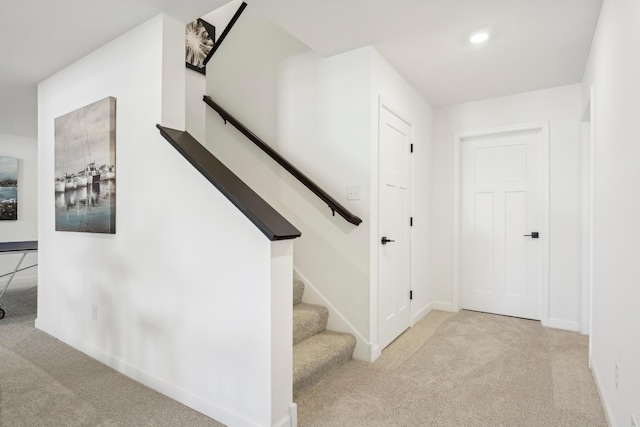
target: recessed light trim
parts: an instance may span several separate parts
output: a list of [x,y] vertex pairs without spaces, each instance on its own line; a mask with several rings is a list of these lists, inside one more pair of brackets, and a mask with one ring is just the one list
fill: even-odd
[[469,39],[470,42],[474,44],[481,44],[486,42],[489,38],[489,34],[486,32],[479,32],[472,34]]

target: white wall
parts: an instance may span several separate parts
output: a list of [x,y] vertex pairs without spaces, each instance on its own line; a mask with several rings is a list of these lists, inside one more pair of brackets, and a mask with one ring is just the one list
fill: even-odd
[[[274,376],[291,369],[290,349],[291,335],[290,295],[291,269],[290,242],[273,244],[160,136],[155,124],[184,128],[185,106],[184,25],[161,14],[63,70],[39,85],[39,195],[40,277],[37,327],[128,375],[224,423],[242,426],[266,426],[288,418],[292,380]],[[54,179],[54,118],[107,96],[117,98],[117,233],[108,235],[54,231],[53,183]],[[97,320],[92,320],[92,305],[97,307]],[[274,311],[282,315],[272,318]]]
[[[342,59],[329,59],[320,67],[321,58],[249,6],[210,63],[207,72],[207,92],[215,100],[340,202],[365,221],[357,228],[338,216],[333,217],[329,208],[313,194],[229,125],[224,125],[217,113],[210,111],[207,122],[207,145],[217,156],[298,228],[303,236],[295,243],[294,264],[309,286],[316,285],[348,320],[359,335],[368,343],[369,291],[368,228],[370,119],[369,114],[370,88],[370,61],[367,55]],[[356,202],[346,202],[346,184],[360,184],[363,200]],[[342,116],[352,125],[335,129],[335,122]],[[322,75],[333,82],[329,83],[320,79]],[[347,71],[343,61],[348,62],[351,68]]]
[[[371,221],[370,208],[372,187],[370,181],[371,139],[371,52],[365,49],[324,59],[313,52],[290,57],[283,65],[279,81],[279,147],[294,164],[350,211],[362,219],[362,223],[356,227],[338,216],[333,217],[329,208],[309,191],[298,183],[286,177],[280,187],[290,189],[291,197],[283,191],[278,196],[295,217],[303,233],[295,252],[294,263],[309,285],[305,295],[309,302],[331,304],[332,314],[328,328],[348,332],[354,332],[358,339],[356,358],[369,358],[369,344],[373,339],[369,331],[370,301],[370,265],[369,248]],[[346,201],[347,185],[357,185],[360,189],[360,200]],[[336,322],[340,316],[356,330],[351,331]]]
[[243,2],[243,0],[232,0],[227,3],[207,14],[202,16],[202,19],[215,27],[216,31],[215,37],[217,41],[222,34],[227,25]]
[[[186,92],[185,97],[186,107],[185,128],[197,141],[204,142],[206,139],[206,114],[209,107],[202,101],[206,91],[206,76],[194,70],[187,69],[186,74]],[[220,36],[242,3],[242,0],[233,0],[203,16],[201,18],[210,24],[215,26],[216,30],[215,37],[217,41]]]
[[[306,301],[328,305],[331,311],[328,328],[355,333],[358,340],[355,358],[370,359],[370,346],[377,343],[376,317],[377,267],[377,244],[371,244],[372,236],[377,234],[377,136],[378,98],[381,93],[416,122],[416,145],[420,146],[416,170],[416,215],[420,217],[414,248],[416,284],[422,287],[415,311],[417,316],[427,312],[427,242],[428,148],[430,131],[431,109],[372,48],[365,48],[326,58],[321,57],[267,19],[259,12],[249,6],[209,64],[207,72],[207,93],[215,100],[363,221],[357,228],[331,212],[327,206],[229,125],[225,126],[215,111],[210,111],[207,121],[207,147],[303,232],[296,244],[294,262],[296,272],[307,284]],[[346,199],[347,185],[360,186],[361,199],[350,201]]]
[[[593,312],[591,341],[592,347],[591,364],[612,426],[629,426],[631,414],[635,416],[636,423],[640,423],[640,311],[638,307],[640,288],[638,281],[640,274],[640,229],[637,224],[640,210],[636,187],[640,181],[640,153],[638,119],[640,108],[640,59],[637,54],[640,44],[640,28],[637,24],[640,13],[640,2],[629,0],[604,0],[583,82],[584,102],[588,100],[589,87],[593,86],[594,96],[591,103],[594,131],[594,215]],[[619,366],[619,389],[616,390],[614,376],[616,362]]]
[[202,101],[206,90],[206,77],[203,75],[191,69],[187,69],[185,77],[185,105],[186,109],[185,116],[185,130],[191,134],[195,139],[202,143],[206,140],[206,112],[207,105]]
[[435,116],[432,187],[433,197],[431,206],[433,227],[431,252],[433,269],[431,279],[433,284],[432,295],[434,303],[441,308],[450,308],[453,301],[452,250],[453,210],[453,142],[456,134],[515,125],[550,123],[550,271],[549,326],[579,331],[581,316],[581,151],[581,85],[566,86],[436,109]]
[[[412,157],[412,208],[413,224],[411,235],[411,288],[414,296],[411,303],[412,325],[434,308],[430,294],[429,274],[431,270],[430,259],[430,220],[432,136],[433,130],[433,110],[429,103],[408,84],[375,49],[370,49],[373,67],[373,79],[371,109],[374,136],[371,145],[371,186],[377,189],[378,177],[378,148],[379,128],[378,123],[380,99],[412,125],[414,150]],[[372,299],[376,305],[378,299],[373,299],[377,286],[377,274],[379,239],[380,235],[377,228],[378,212],[377,190],[372,194],[371,207],[372,228],[371,233],[371,274],[374,293]],[[371,326],[376,329],[377,322],[372,315]],[[377,336],[377,331],[371,336]]]
[[[37,142],[36,138],[31,138],[4,134],[0,134],[0,156],[18,158],[18,221],[0,221],[0,242],[38,240],[37,227],[37,187],[38,165]],[[37,268],[32,268],[16,274],[12,282],[10,289],[33,286],[37,281]],[[22,254],[1,254],[0,259],[0,275],[13,271]],[[24,259],[22,267],[37,264],[37,253],[31,253]],[[8,276],[0,279],[0,292],[4,289]]]

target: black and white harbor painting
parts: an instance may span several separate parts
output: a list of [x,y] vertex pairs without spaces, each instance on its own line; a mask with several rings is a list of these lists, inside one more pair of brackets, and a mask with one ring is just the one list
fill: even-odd
[[0,156],[0,220],[17,220],[18,204],[18,158]]
[[108,97],[71,112],[55,119],[55,195],[56,231],[70,231],[115,234],[116,197],[116,166],[115,162],[116,100],[112,97]]

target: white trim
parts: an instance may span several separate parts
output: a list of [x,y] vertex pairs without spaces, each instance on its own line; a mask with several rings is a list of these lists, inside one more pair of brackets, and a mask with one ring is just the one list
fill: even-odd
[[435,301],[437,302],[432,302],[430,305],[432,310],[436,310],[448,312],[456,313],[460,311],[459,309],[456,309],[454,304],[450,302],[445,302]]
[[[583,161],[582,166],[583,170],[582,179],[583,190],[582,195],[583,199],[582,204],[582,282],[581,327],[580,332],[589,336],[591,329],[592,310],[591,305],[592,299],[593,267],[593,200],[594,154],[593,99],[593,87],[591,85],[582,116],[582,137]],[[589,354],[591,354],[591,341],[589,347]]]
[[572,320],[568,320],[555,318],[550,317],[547,324],[545,326],[552,328],[567,330],[576,332],[580,332],[580,322]]
[[119,358],[85,343],[72,338],[61,330],[54,331],[44,327],[36,318],[35,327],[55,337],[63,342],[132,379],[181,403],[203,414],[227,425],[243,427],[260,427],[263,425],[258,421],[249,419],[222,404],[211,401],[166,381]]
[[292,426],[291,422],[291,418],[289,414],[286,415],[279,420],[272,424],[272,427],[290,427]]
[[[375,339],[375,349],[371,350],[372,363],[381,354],[382,348],[380,348],[380,315],[379,304],[380,282],[379,277],[380,259],[379,254],[380,248],[377,243],[380,236],[380,170],[380,121],[382,108],[384,109],[403,122],[410,128],[411,138],[410,144],[414,144],[415,126],[406,118],[410,116],[388,101],[382,95],[378,95],[378,110],[376,128],[377,141],[376,148],[377,163],[376,168],[377,174],[376,191],[377,197],[375,233],[372,246],[375,247],[376,257],[375,309],[376,313],[375,320],[377,326],[375,338],[371,337],[372,341]],[[414,160],[410,153],[406,153],[409,158],[409,211],[409,215],[413,216],[414,200],[413,194],[414,188]],[[412,229],[407,222],[409,236],[408,249],[408,272],[409,288],[411,291],[413,282],[412,271]],[[413,304],[411,300],[409,302],[409,327],[414,326],[413,308]]]
[[432,304],[427,304],[427,306],[420,310],[419,310],[414,314],[412,310],[411,327],[412,327],[428,314],[429,312],[433,311]]
[[[590,86],[590,150],[589,157],[590,165],[589,186],[590,190],[589,199],[589,249],[589,311],[589,332],[593,331],[593,325],[594,273],[594,213],[595,199],[594,195],[595,169],[595,146],[596,142],[595,125],[595,119],[594,87]],[[591,358],[592,352],[592,340],[589,338],[589,355]]]
[[[273,423],[272,422],[272,427],[296,427],[297,425],[297,418],[296,420],[296,424],[293,424],[293,420],[291,412],[292,409],[290,405],[289,411],[290,409],[290,413],[286,415],[277,421]],[[296,417],[297,415],[297,406],[296,408]],[[295,403],[291,404],[295,406]]]
[[549,124],[546,122],[541,124],[525,124],[458,134],[454,136],[453,153],[453,261],[453,296],[452,311],[456,312],[461,309],[461,294],[462,290],[461,271],[461,213],[461,154],[462,144],[465,140],[483,137],[519,133],[540,132],[542,143],[541,151],[542,173],[542,222],[541,235],[547,237],[542,239],[541,304],[541,314],[540,318],[542,325],[549,326],[549,291],[550,281],[549,277],[550,231],[549,182],[550,161],[549,140]]
[[589,362],[595,383],[602,406],[604,410],[605,418],[609,427],[612,427],[614,418],[612,409],[605,398],[605,395],[602,391],[602,383],[595,367],[590,358]]
[[306,303],[322,305],[328,309],[330,314],[327,323],[327,329],[339,332],[350,333],[356,337],[356,345],[353,355],[354,359],[365,361],[372,362],[370,351],[370,343],[347,319],[318,289],[315,285],[294,266],[293,269],[294,273],[294,277],[302,281],[305,286],[305,291],[303,295],[303,301]]
[[379,344],[374,344],[376,345],[371,345],[370,350],[370,358],[371,362],[373,362],[378,359],[381,355],[382,349]]
[[290,413],[291,427],[297,427],[297,404],[294,402],[292,402],[290,406]]

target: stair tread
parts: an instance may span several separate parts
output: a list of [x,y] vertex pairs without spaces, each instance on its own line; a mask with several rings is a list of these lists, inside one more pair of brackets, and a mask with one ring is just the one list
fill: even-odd
[[324,331],[293,346],[293,391],[294,397],[310,387],[318,381],[332,369],[337,366],[351,359],[356,342],[355,337],[350,334],[328,331]]
[[329,314],[328,309],[324,306],[301,303],[293,306],[293,343],[294,345],[308,338],[325,330]]

